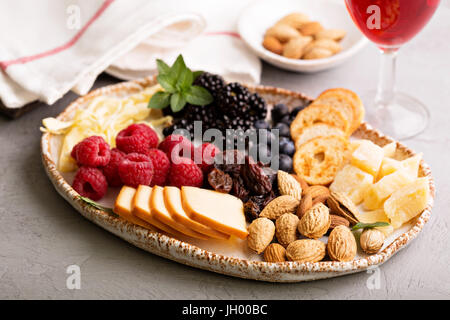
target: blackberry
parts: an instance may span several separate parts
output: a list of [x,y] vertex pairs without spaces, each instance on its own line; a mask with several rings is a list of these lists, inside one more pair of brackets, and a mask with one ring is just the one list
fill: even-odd
[[220,111],[232,118],[243,117],[250,111],[250,100],[251,94],[248,89],[244,87],[240,84],[235,82],[226,85],[221,91],[218,96],[217,99],[218,106]]
[[249,114],[250,116],[254,116],[259,119],[265,119],[267,114],[267,106],[265,100],[260,96],[256,93],[255,93],[250,96],[250,100],[249,102],[250,106],[250,110]]
[[215,100],[217,96],[221,90],[225,87],[225,83],[224,79],[220,76],[216,74],[212,74],[207,72],[204,72],[196,78],[193,84],[196,85],[203,87],[209,91]]

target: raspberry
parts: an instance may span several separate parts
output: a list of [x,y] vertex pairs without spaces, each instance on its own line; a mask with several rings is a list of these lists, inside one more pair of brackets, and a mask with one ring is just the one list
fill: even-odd
[[78,166],[86,166],[95,167],[104,166],[108,164],[110,160],[110,147],[102,137],[98,136],[91,136],[86,138],[73,147],[71,155],[77,162]]
[[167,155],[173,163],[173,159],[180,157],[187,157],[191,158],[194,153],[194,147],[190,141],[190,140],[185,137],[181,135],[169,135],[161,142],[158,148],[167,154]]
[[170,169],[171,164],[166,154],[162,151],[158,149],[154,148],[147,151],[147,156],[151,159],[153,166],[154,172],[152,180],[150,186],[158,185],[159,186],[164,186],[166,181],[167,176]]
[[214,161],[215,155],[219,153],[220,151],[214,144],[208,143],[203,143],[202,145],[196,148],[195,147],[194,155],[194,159],[193,159],[198,166],[202,169],[203,173],[207,174],[212,167],[214,163]]
[[131,153],[126,155],[124,159],[119,163],[118,170],[121,181],[126,185],[137,188],[140,185],[150,185],[153,175],[153,165],[149,157],[143,154]]
[[125,158],[126,154],[114,147],[111,151],[111,157],[109,163],[104,167],[103,168],[103,173],[105,176],[110,187],[119,187],[123,185],[123,184],[119,175],[118,171],[118,167],[121,162]]
[[74,179],[72,186],[81,196],[90,198],[95,201],[100,199],[106,194],[108,186],[107,181],[100,169],[89,167],[82,166],[77,172]]
[[152,148],[156,148],[158,144],[158,137],[155,131],[148,126],[144,124],[132,124],[119,132],[116,138],[116,145],[118,149],[126,153],[140,153],[145,154],[148,149]]
[[201,187],[203,183],[203,175],[202,171],[195,163],[192,159],[180,157],[173,162],[169,174],[169,185],[179,187],[184,186],[190,186]]

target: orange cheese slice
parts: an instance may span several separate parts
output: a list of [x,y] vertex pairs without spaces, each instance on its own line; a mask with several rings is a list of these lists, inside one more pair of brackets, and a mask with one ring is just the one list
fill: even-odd
[[182,206],[181,197],[181,192],[179,188],[175,187],[164,187],[163,191],[164,195],[165,206],[171,215],[173,219],[183,224],[189,228],[200,233],[204,234],[213,238],[218,239],[228,240],[230,236],[221,232],[215,230],[209,227],[191,219],[184,210]]
[[191,237],[206,240],[210,238],[193,230],[173,219],[171,215],[165,206],[163,188],[159,186],[154,186],[151,194],[150,201],[150,205],[151,211],[153,216],[161,222],[182,233]]
[[155,230],[153,226],[147,222],[140,219],[132,214],[133,208],[133,199],[136,193],[136,189],[127,186],[123,186],[116,200],[114,205],[113,212],[117,214],[124,219],[128,221],[148,229]]
[[182,206],[191,219],[227,234],[234,235],[245,240],[248,234],[242,201],[238,198],[228,194],[221,193],[214,191],[200,188],[183,186],[181,190]]
[[139,185],[133,200],[133,208],[132,213],[137,217],[149,223],[159,229],[175,236],[179,237],[181,234],[177,231],[157,220],[152,214],[150,207],[150,200],[152,191],[151,187],[144,185]]

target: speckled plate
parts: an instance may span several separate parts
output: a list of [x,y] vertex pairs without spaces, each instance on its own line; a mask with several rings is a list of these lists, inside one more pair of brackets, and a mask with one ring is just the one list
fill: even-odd
[[[260,257],[246,253],[242,246],[245,242],[240,244],[244,254],[235,254],[209,244],[195,242],[188,239],[179,240],[152,230],[148,230],[128,222],[119,217],[111,215],[106,212],[98,210],[78,199],[78,194],[69,184],[67,176],[63,176],[57,169],[58,141],[59,137],[48,133],[44,133],[41,142],[41,152],[44,168],[59,194],[63,197],[86,218],[117,236],[146,251],[180,263],[206,270],[236,277],[273,282],[297,282],[329,278],[362,271],[372,266],[381,265],[409,243],[420,233],[425,223],[429,220],[434,199],[435,189],[429,166],[422,161],[419,171],[419,176],[429,176],[431,195],[427,208],[419,216],[389,237],[381,251],[377,254],[370,256],[360,255],[352,262],[338,262],[326,261],[314,263],[285,262],[281,263],[269,263],[260,261]],[[99,95],[119,96],[123,97],[140,91],[144,87],[155,84],[153,77],[141,80],[120,83],[95,90],[71,103],[57,118],[61,120],[68,120],[72,118],[76,109],[85,107],[90,100]],[[263,96],[269,104],[282,102],[292,107],[311,99],[303,94],[282,89],[270,87],[249,87]],[[364,122],[353,136],[368,139],[381,146],[394,141]],[[396,159],[403,159],[416,154],[412,150],[397,141]]]

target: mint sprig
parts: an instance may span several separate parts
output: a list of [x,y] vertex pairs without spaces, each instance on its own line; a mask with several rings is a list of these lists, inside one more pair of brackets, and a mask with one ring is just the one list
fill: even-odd
[[363,229],[368,229],[372,228],[389,226],[390,224],[386,222],[365,223],[358,222],[360,223],[355,224],[352,228],[353,232],[354,230]]
[[170,105],[173,112],[178,112],[182,110],[187,103],[200,106],[204,106],[210,104],[213,100],[213,98],[209,91],[202,87],[193,85],[194,80],[203,72],[201,71],[193,72],[186,66],[182,55],[179,55],[173,65],[169,67],[164,61],[157,59],[158,74],[157,79],[158,82],[164,90],[153,95],[148,104],[148,108],[157,109],[162,109]]

